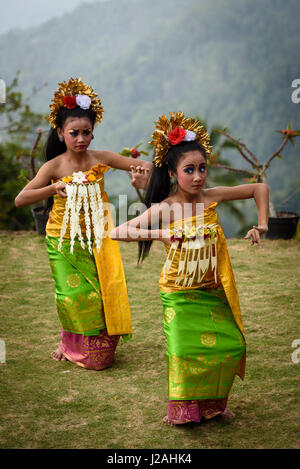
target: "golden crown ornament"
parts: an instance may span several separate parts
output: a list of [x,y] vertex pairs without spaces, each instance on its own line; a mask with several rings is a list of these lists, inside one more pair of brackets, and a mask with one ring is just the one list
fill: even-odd
[[212,148],[209,144],[210,142],[210,138],[204,127],[200,123],[198,120],[191,118],[185,117],[183,112],[170,112],[170,120],[164,115],[158,118],[155,129],[152,135],[152,139],[149,143],[154,147],[154,155],[153,162],[156,167],[161,167],[164,162],[166,154],[171,147],[180,143],[183,141],[196,141],[204,147],[207,157],[211,155]]
[[56,128],[56,122],[57,116],[61,109],[64,107],[68,109],[72,109],[78,106],[84,109],[92,109],[95,113],[96,117],[95,122],[101,122],[104,110],[101,103],[101,100],[91,87],[81,81],[81,78],[70,78],[68,82],[64,82],[57,84],[59,85],[58,89],[55,93],[50,105],[51,113],[46,118],[53,128]]

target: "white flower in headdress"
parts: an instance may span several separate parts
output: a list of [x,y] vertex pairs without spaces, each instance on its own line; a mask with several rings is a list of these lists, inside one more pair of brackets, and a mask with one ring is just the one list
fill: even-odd
[[91,104],[91,98],[89,96],[85,95],[77,95],[76,97],[76,101],[77,105],[81,107],[83,109],[89,109]]
[[186,134],[183,140],[186,141],[194,141],[196,137],[196,133],[194,131],[186,130]]
[[75,183],[83,183],[87,182],[86,178],[86,174],[85,174],[81,171],[77,172],[74,172],[72,175],[72,182]]

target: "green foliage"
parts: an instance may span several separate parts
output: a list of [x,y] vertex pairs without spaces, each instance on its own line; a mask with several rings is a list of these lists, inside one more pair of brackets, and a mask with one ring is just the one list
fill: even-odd
[[[112,2],[90,5],[89,12],[77,9],[65,18],[53,20],[43,27],[4,36],[4,43],[0,48],[12,74],[24,54],[27,41],[32,41],[31,50],[27,49],[22,81],[25,91],[31,82],[37,86],[43,81],[45,68],[50,85],[33,100],[37,108],[47,110],[49,100],[59,81],[75,74],[90,82],[104,100],[105,117],[95,136],[95,148],[107,148],[117,151],[125,145],[129,147],[139,140],[148,141],[153,129],[153,121],[161,114],[180,109],[191,116],[198,112],[212,122],[221,122],[230,128],[233,134],[249,145],[257,155],[267,156],[274,145],[274,130],[289,122],[293,128],[297,128],[298,106],[291,102],[291,81],[299,74],[293,51],[300,47],[298,21],[294,12],[298,10],[298,0],[277,1],[241,0],[182,1],[116,0]],[[295,185],[299,161],[297,148],[291,147],[285,155],[285,167],[281,167],[279,157],[274,161],[269,176],[269,182],[274,192],[275,203],[289,195],[291,185]],[[121,185],[122,191],[127,192],[127,182],[116,172],[112,176],[119,183],[109,182],[109,189],[113,190]],[[16,43],[16,56],[8,55],[8,41]],[[242,160],[235,154],[227,158],[239,166]],[[70,43],[76,29],[76,51]],[[81,28],[75,28],[80,20]]]
[[[18,87],[19,74],[17,74],[10,85],[7,86],[6,103],[0,105],[0,136],[3,138],[0,141],[0,167],[1,171],[0,192],[0,203],[1,207],[0,216],[0,229],[24,230],[33,228],[33,222],[30,207],[23,207],[17,209],[14,205],[14,199],[27,182],[34,176],[38,168],[42,164],[41,157],[42,153],[41,128],[37,133],[37,127],[42,125],[42,115],[32,111]],[[39,157],[37,159],[35,152],[38,152]]]
[[32,134],[34,134],[38,126],[41,126],[43,115],[32,111],[28,102],[30,98],[26,100],[19,89],[19,78],[20,72],[18,71],[12,81],[7,87],[6,92],[6,103],[0,106],[0,131],[5,132],[7,136],[9,136],[22,142],[28,142],[32,141]]
[[21,230],[33,228],[33,221],[29,207],[22,207],[17,209],[14,205],[14,200],[17,195],[24,186],[23,180],[20,176],[24,171],[20,163],[16,161],[15,153],[20,150],[20,146],[11,143],[0,144],[0,171],[1,175],[0,190],[0,204],[1,208],[0,213],[0,230]]
[[[198,113],[210,122],[220,122],[264,160],[272,152],[276,136],[273,129],[280,129],[289,121],[292,128],[299,129],[299,106],[291,101],[291,81],[299,76],[299,67],[294,53],[300,48],[299,21],[296,13],[299,9],[299,0],[226,0],[189,0],[185,2],[181,0],[115,0],[110,2],[91,3],[88,8],[79,8],[60,18],[55,18],[40,26],[26,30],[9,32],[1,37],[0,52],[1,61],[6,64],[5,79],[11,79],[22,62],[21,90],[25,96],[30,95],[32,85],[39,87],[46,77],[49,85],[33,96],[30,102],[38,112],[47,112],[50,99],[59,82],[73,76],[80,76],[94,87],[102,99],[105,112],[103,121],[95,133],[94,148],[105,148],[116,151],[125,146],[130,148],[138,141],[148,142],[157,116],[180,109],[190,116]],[[284,162],[277,157],[270,168],[268,181],[272,190],[274,202],[277,206],[297,188],[300,160],[298,147],[290,145],[284,154]],[[110,171],[106,179],[106,187],[109,193],[134,193],[123,173]],[[247,165],[235,150],[229,147],[227,160],[237,167]],[[289,200],[287,209],[300,211],[300,195]],[[223,178],[220,183],[228,184]],[[217,135],[213,139],[217,144]]]

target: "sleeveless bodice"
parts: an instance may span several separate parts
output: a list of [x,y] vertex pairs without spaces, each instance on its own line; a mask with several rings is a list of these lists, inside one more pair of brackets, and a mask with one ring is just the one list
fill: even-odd
[[[215,289],[220,285],[221,281],[217,269],[215,271],[212,264],[212,259],[217,258],[214,246],[210,257],[208,250],[210,249],[207,242],[204,246],[204,242],[198,245],[198,249],[193,249],[193,243],[179,243],[175,252],[171,253],[173,246],[165,246],[167,258],[167,262],[171,258],[172,262],[169,261],[168,269],[166,269],[166,263],[160,275],[159,286],[163,292],[169,293],[181,290],[199,289]],[[223,234],[215,209],[218,203],[211,203],[208,208],[204,209],[204,215],[177,220],[169,225],[170,231],[172,235],[182,229],[196,230],[200,226],[201,222],[204,228],[202,233],[203,239],[209,237],[211,230],[213,226],[217,237]],[[201,262],[197,262],[197,259],[202,260],[206,255],[206,265],[205,272],[201,270]],[[193,264],[190,269],[189,264],[193,260]],[[192,269],[195,275],[190,275]],[[181,274],[181,282],[178,275]]]

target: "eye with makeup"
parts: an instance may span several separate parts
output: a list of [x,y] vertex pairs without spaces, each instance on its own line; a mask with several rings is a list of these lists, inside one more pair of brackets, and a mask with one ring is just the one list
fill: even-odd
[[[189,165],[191,166],[188,166],[184,168],[184,172],[188,174],[193,174],[195,167],[194,169],[194,165]],[[200,173],[204,173],[206,169],[206,164],[202,163],[204,164],[199,165],[199,169]]]
[[[79,135],[79,130],[76,130],[72,129],[69,131],[69,135],[70,135],[75,138],[76,137]],[[82,131],[83,136],[89,136],[91,134],[92,130],[92,129],[88,128],[90,129],[86,129]]]
[[194,167],[192,166],[188,166],[190,167],[186,167],[184,170],[185,173],[188,174],[192,174],[194,170]]

